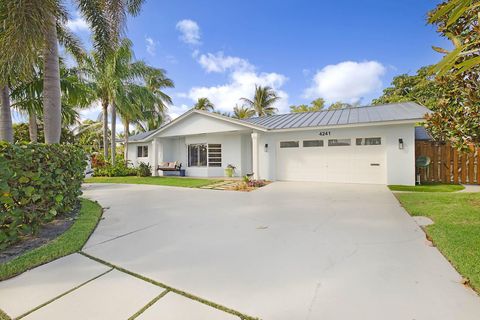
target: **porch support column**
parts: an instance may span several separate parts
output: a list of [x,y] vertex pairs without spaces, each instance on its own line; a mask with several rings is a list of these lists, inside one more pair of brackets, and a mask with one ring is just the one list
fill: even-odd
[[259,174],[258,155],[258,133],[254,131],[251,135],[252,143],[252,164],[253,178],[255,179],[259,179]]
[[158,169],[157,171],[158,163],[158,157],[159,149],[158,151],[159,144],[159,140],[156,138],[155,137],[152,141],[152,164],[151,162],[152,170],[152,175],[154,176],[158,176]]

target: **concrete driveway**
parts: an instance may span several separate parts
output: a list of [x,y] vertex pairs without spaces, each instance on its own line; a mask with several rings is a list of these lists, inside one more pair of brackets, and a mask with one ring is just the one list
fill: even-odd
[[[472,290],[462,285],[460,276],[436,248],[428,246],[423,232],[403,209],[385,186],[337,184],[277,182],[251,193],[151,186],[99,184],[86,186],[85,195],[100,202],[107,209],[103,219],[83,250],[98,262],[77,254],[57,261],[0,284],[0,309],[19,315],[28,311],[25,300],[34,307],[55,297],[59,298],[29,314],[26,319],[73,319],[77,314],[79,319],[126,319],[140,310],[138,319],[238,319],[239,314],[266,319],[334,319],[407,320],[480,319],[480,299]],[[62,280],[66,272],[84,277],[76,282],[60,281],[61,290],[49,286],[59,273]],[[23,303],[15,303],[13,295],[23,295]],[[79,282],[82,286],[62,296],[62,292],[73,289]],[[33,300],[27,295],[42,291]],[[43,280],[50,273],[51,281]]]

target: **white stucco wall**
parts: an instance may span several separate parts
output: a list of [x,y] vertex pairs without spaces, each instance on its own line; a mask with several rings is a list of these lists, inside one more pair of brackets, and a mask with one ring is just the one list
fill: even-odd
[[[145,163],[152,164],[153,162],[152,153],[152,149],[151,140],[150,142],[138,143],[131,143],[131,141],[128,145],[128,159],[132,166],[138,166],[139,162],[143,162]],[[148,146],[148,157],[144,157],[138,158],[137,155],[137,147],[140,146]]]

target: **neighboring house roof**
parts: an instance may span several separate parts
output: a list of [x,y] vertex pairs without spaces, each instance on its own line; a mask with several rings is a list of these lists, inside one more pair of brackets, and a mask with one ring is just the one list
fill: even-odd
[[328,110],[315,112],[293,113],[243,119],[236,119],[218,114],[200,110],[192,109],[182,115],[174,120],[155,130],[142,133],[129,137],[130,142],[142,142],[150,140],[154,135],[174,125],[190,115],[196,113],[201,114],[250,128],[262,131],[273,131],[289,129],[296,129],[318,127],[324,127],[342,125],[359,125],[373,123],[411,121],[421,121],[427,113],[432,112],[425,107],[413,102],[405,102],[383,105],[348,108],[335,110]]
[[418,126],[416,127],[415,128],[415,140],[428,141],[434,140],[433,139],[426,129],[422,126]]
[[154,129],[156,130],[152,130],[144,132],[134,135],[130,136],[129,138],[129,142],[133,142],[143,140],[147,138],[158,130],[159,129]]
[[413,120],[423,119],[424,115],[430,112],[427,108],[412,102],[399,103],[384,105],[349,108],[334,110],[329,110],[314,112],[294,113],[244,119],[245,122],[262,126],[270,130],[331,126],[392,121]]

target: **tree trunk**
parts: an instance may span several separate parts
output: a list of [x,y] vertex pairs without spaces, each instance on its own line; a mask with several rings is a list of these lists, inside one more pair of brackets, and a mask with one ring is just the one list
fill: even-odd
[[111,164],[113,165],[115,164],[116,150],[116,106],[114,101],[111,106]]
[[103,100],[105,101],[102,101],[102,114],[103,120],[102,118],[103,124],[103,140],[104,158],[106,162],[108,159],[108,100]]
[[60,77],[59,62],[58,43],[56,25],[56,19],[54,15],[50,15],[49,20],[50,24],[48,33],[45,36],[44,63],[44,80],[43,93],[44,97],[43,101],[44,115],[44,124],[45,144],[60,143],[61,131],[61,98]]
[[13,135],[12,120],[10,102],[10,96],[9,87],[6,85],[0,85],[0,101],[1,105],[0,114],[0,141],[3,140],[8,142],[13,143]]
[[129,134],[129,120],[127,119],[125,119],[124,124],[124,134],[125,138],[124,147],[124,159],[126,164],[127,164],[128,158],[128,152]]
[[33,142],[37,142],[38,140],[38,134],[37,119],[35,114],[33,111],[29,111],[29,131],[30,141]]

